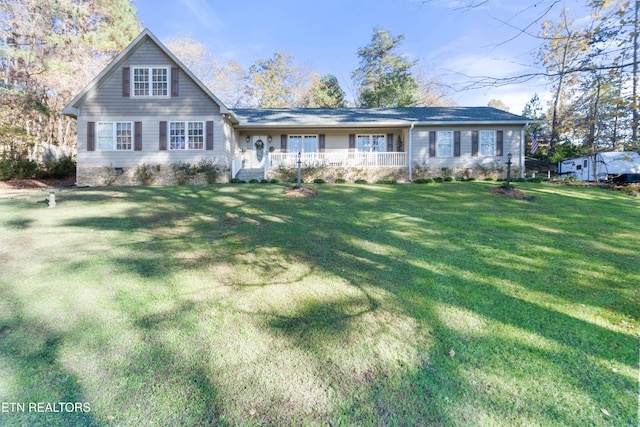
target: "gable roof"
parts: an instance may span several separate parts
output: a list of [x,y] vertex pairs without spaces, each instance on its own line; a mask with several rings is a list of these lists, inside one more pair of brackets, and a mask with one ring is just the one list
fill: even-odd
[[356,127],[365,126],[369,127],[423,125],[456,124],[499,124],[524,125],[533,121],[528,118],[490,107],[409,107],[405,108],[340,108],[336,109],[320,108],[278,109],[233,109],[240,123],[237,128],[280,127],[286,126],[297,127],[312,127],[323,126],[344,127],[351,126]]
[[189,70],[149,29],[144,29],[123,51],[119,53],[111,63],[97,76],[74,98],[69,103],[62,111],[61,114],[77,118],[78,110],[84,101],[86,96],[96,87],[100,86],[104,80],[112,74],[112,71],[118,68],[123,63],[145,43],[149,41],[154,43],[190,78],[219,106],[222,114],[230,115],[234,123],[237,121],[232,112]]

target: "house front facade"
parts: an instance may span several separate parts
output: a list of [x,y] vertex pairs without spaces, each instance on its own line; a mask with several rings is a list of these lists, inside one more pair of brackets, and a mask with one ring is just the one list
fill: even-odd
[[77,120],[77,185],[96,186],[113,184],[130,185],[140,183],[138,171],[145,165],[155,171],[154,184],[175,184],[172,165],[195,165],[204,161],[218,165],[223,172],[218,179],[223,182],[237,177],[276,178],[300,164],[307,170],[316,170],[318,176],[373,180],[387,178],[409,181],[419,176],[457,175],[470,170],[481,172],[501,171],[506,164],[508,154],[512,154],[512,168],[516,174],[524,172],[524,126],[529,122],[526,118],[488,107],[434,107],[375,109],[229,109],[148,30],[144,31],[79,94],[61,112]]

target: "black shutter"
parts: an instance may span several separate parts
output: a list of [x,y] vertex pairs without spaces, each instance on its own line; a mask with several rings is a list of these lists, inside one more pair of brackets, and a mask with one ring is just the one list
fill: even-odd
[[436,155],[436,132],[434,131],[430,131],[429,134],[429,157],[435,157]]
[[166,121],[163,121],[159,122],[159,150],[167,150],[167,123]]
[[137,151],[141,151],[142,149],[142,122],[138,121],[134,123],[134,150]]
[[503,156],[503,131],[497,131],[496,134],[496,156]]
[[128,67],[123,67],[122,72],[122,96],[125,97],[130,97],[130,68]]
[[282,153],[286,153],[287,151],[287,135],[281,135],[281,146],[280,148]]
[[459,131],[454,131],[454,157],[460,157],[461,155],[461,132]]
[[394,142],[394,135],[392,134],[387,134],[386,139],[386,146],[387,144],[386,151],[389,152],[395,152],[393,144]]
[[324,134],[320,134],[319,137],[319,152],[323,153],[324,151],[325,153],[325,136]]
[[171,97],[178,97],[179,95],[179,68],[174,66],[171,70]]
[[87,122],[87,151],[95,151],[95,122]]
[[206,150],[213,150],[214,146],[214,125],[213,121],[207,121],[206,124]]
[[479,135],[478,131],[472,131],[472,156],[478,156],[478,139]]
[[355,134],[349,134],[349,143],[348,147],[350,152],[356,151],[355,150]]

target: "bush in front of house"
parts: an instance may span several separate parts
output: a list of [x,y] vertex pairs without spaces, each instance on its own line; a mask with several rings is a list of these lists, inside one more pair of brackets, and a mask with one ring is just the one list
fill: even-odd
[[216,159],[215,158],[211,159],[202,159],[198,164],[196,168],[197,173],[201,173],[204,174],[207,183],[211,184],[217,182],[218,179],[223,172],[223,169],[220,165],[216,164]]
[[156,173],[160,171],[160,165],[152,166],[145,163],[137,166],[135,172],[135,176],[142,185],[150,185],[155,178]]
[[198,171],[197,166],[194,166],[188,163],[179,162],[177,163],[172,163],[171,166],[172,171],[177,184],[182,185],[186,184],[194,177],[195,177]]
[[417,178],[413,180],[413,183],[418,184],[427,184],[432,183],[435,181],[431,178]]

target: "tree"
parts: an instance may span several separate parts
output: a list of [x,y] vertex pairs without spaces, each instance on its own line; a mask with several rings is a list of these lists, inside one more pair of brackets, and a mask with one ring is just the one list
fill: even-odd
[[509,107],[502,101],[498,99],[493,99],[489,101],[488,106],[494,108],[498,109],[509,112]]
[[182,37],[173,39],[167,43],[167,47],[229,108],[240,108],[246,106],[250,97],[247,72],[235,61],[220,65],[215,57],[206,46],[190,37]]
[[422,72],[414,72],[413,75],[418,86],[419,99],[417,105],[423,107],[444,107],[457,105],[456,102],[449,97],[449,92],[448,87],[443,84],[437,77],[429,76]]
[[38,146],[43,143],[68,146],[75,146],[75,130],[72,121],[57,114],[109,61],[139,33],[140,25],[135,15],[136,11],[130,0],[112,0],[79,1],[68,0],[48,1],[45,6],[41,0],[0,1],[0,74],[5,78],[5,87],[0,93],[1,103],[0,128],[12,127],[28,147],[29,156],[35,159],[40,151]]
[[341,108],[345,107],[345,94],[340,86],[337,78],[331,74],[327,74],[312,84],[312,95],[310,107],[319,108]]
[[250,89],[255,105],[260,108],[289,108],[304,107],[308,102],[310,85],[309,81],[310,73],[302,68],[293,65],[293,55],[284,52],[276,51],[271,59],[259,60],[250,67],[249,74]]
[[417,61],[410,61],[405,57],[394,52],[398,47],[404,36],[393,37],[389,31],[375,27],[370,44],[357,50],[361,65],[351,74],[358,91],[358,104],[362,107],[408,107],[418,105],[420,98],[418,91],[418,85],[411,73],[411,69]]

